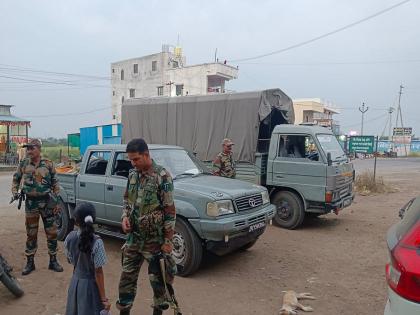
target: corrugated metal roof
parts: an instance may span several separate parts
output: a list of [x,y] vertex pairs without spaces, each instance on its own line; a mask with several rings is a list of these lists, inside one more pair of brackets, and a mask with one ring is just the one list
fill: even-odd
[[11,115],[0,115],[0,121],[4,121],[17,122],[28,122],[28,123],[31,121],[24,119]]

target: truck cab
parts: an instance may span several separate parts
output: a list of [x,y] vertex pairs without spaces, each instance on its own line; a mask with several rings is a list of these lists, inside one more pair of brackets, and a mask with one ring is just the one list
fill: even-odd
[[268,159],[263,164],[267,165],[264,181],[265,186],[269,189],[272,203],[276,205],[277,210],[274,219],[277,224],[283,227],[292,229],[298,227],[306,216],[316,216],[332,212],[338,213],[342,209],[350,205],[354,199],[353,184],[355,173],[353,167],[333,133],[329,129],[319,126],[293,125],[277,125],[272,131],[268,154],[261,155],[260,159]]

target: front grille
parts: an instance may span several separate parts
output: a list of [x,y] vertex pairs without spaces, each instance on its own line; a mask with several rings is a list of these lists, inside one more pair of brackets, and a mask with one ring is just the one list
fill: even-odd
[[235,202],[238,211],[244,211],[252,209],[261,206],[263,203],[261,194],[255,194],[257,195],[252,195],[239,198],[236,199]]

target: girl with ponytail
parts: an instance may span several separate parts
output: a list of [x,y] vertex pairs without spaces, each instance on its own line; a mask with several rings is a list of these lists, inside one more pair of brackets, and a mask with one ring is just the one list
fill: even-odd
[[74,214],[75,223],[79,229],[68,234],[64,243],[65,251],[68,260],[74,267],[73,275],[69,286],[66,311],[65,315],[98,315],[106,313],[110,308],[110,304],[105,294],[104,275],[102,267],[106,264],[106,255],[103,243],[100,237],[95,234],[94,225],[96,213],[94,206],[91,203],[84,202],[77,204]]

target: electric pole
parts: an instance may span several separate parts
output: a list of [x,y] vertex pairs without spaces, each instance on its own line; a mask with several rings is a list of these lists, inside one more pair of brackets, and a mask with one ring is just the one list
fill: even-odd
[[363,107],[359,107],[359,110],[362,114],[361,131],[361,135],[363,135],[364,125],[364,114],[368,111],[369,107],[366,107],[365,109],[365,104],[363,101],[362,106]]
[[393,106],[388,109],[389,117],[389,135],[388,133],[389,149],[391,151],[393,151],[392,131],[392,114],[394,110]]
[[402,91],[404,87],[401,84],[400,86],[398,102],[398,105],[396,121],[395,127],[398,127],[398,119],[400,119],[402,132],[404,147],[405,152],[405,156],[407,156],[407,150],[406,143],[404,126],[403,122],[401,106],[401,101]]

